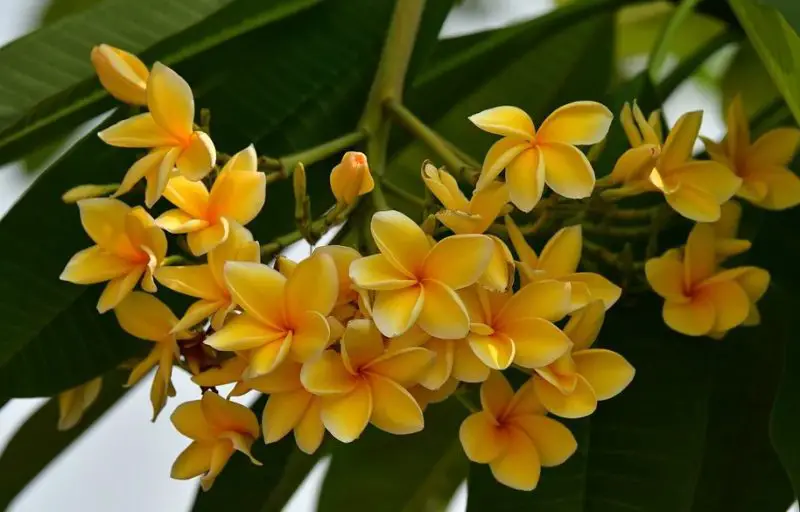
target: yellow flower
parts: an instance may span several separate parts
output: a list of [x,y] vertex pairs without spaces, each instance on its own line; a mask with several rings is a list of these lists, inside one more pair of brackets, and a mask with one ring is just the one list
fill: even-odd
[[224,399],[212,391],[206,391],[200,400],[189,401],[178,406],[171,416],[172,423],[179,432],[192,440],[191,444],[179,454],[171,469],[171,478],[185,480],[202,475],[201,486],[206,491],[210,488],[234,452],[239,451],[247,455],[255,465],[262,465],[250,454],[250,448],[259,435],[258,421],[252,411],[242,405]]
[[57,427],[59,431],[69,430],[79,423],[84,413],[95,401],[99,395],[102,385],[102,377],[98,377],[88,382],[62,392],[58,396],[59,418]]
[[185,266],[172,266],[162,267],[156,271],[155,277],[162,284],[175,291],[200,299],[189,307],[181,320],[174,328],[175,332],[190,328],[212,316],[211,326],[215,330],[221,329],[225,320],[235,305],[226,286],[224,275],[224,264],[229,261],[260,262],[259,244],[253,238],[249,231],[237,224],[232,224],[230,234],[225,242],[217,246],[208,253],[208,264]]
[[341,353],[326,349],[317,359],[304,364],[301,373],[301,381],[305,389],[324,398],[321,403],[321,417],[326,429],[338,440],[348,443],[359,437],[369,422],[387,432],[398,435],[415,433],[423,429],[424,424],[422,410],[407,389],[416,383],[419,376],[431,361],[434,355],[426,349],[413,347],[391,352],[385,350],[383,337],[371,320],[362,319],[349,321],[341,343]]
[[163,229],[174,234],[186,233],[188,246],[194,255],[199,256],[204,254],[226,240],[234,224],[245,225],[252,221],[262,209],[265,201],[266,187],[266,176],[257,170],[257,157],[254,147],[250,145],[232,157],[226,164],[215,180],[210,192],[202,181],[192,181],[180,176],[170,179],[164,191],[164,197],[179,208],[166,211],[156,219],[156,223]]
[[174,328],[179,321],[166,305],[154,296],[140,292],[133,292],[115,308],[114,312],[121,327],[131,335],[155,344],[149,355],[132,370],[126,385],[131,386],[137,382],[151,369],[158,364],[158,368],[152,383],[150,397],[153,408],[153,421],[166,404],[167,395],[174,396],[174,390],[171,384],[171,376],[173,361],[180,355],[176,339],[187,339],[192,336],[186,332],[175,333]]
[[765,270],[754,267],[740,267],[722,270],[718,269],[714,231],[710,225],[698,224],[692,229],[683,252],[672,249],[660,257],[648,260],[644,266],[648,281],[655,292],[665,299],[663,317],[666,324],[675,331],[692,336],[700,336],[725,332],[747,321],[748,325],[758,322],[758,313],[755,304],[765,292],[769,282],[769,275]]
[[[339,306],[357,302],[359,298],[358,291],[354,289],[352,281],[349,275],[349,269],[352,262],[362,257],[358,251],[350,247],[338,245],[328,245],[315,248],[312,254],[325,254],[331,257],[337,270],[338,282],[339,289],[337,296],[336,305]],[[298,264],[283,256],[278,256],[276,264],[277,268],[285,277],[289,278]]]
[[293,360],[301,362],[308,360],[323,350],[329,344],[330,330],[327,319],[336,301],[338,290],[337,270],[333,261],[327,254],[315,254],[298,264],[288,279],[279,272],[263,264],[230,261],[225,264],[224,277],[234,302],[243,309],[244,313],[228,321],[223,328],[207,338],[205,343],[218,350],[229,351],[249,351],[249,364],[244,377],[251,378],[266,374],[276,368],[290,353]]
[[559,422],[545,416],[545,410],[534,394],[530,380],[515,393],[501,372],[493,372],[488,380],[482,384],[480,391],[482,411],[470,415],[462,423],[459,434],[461,443],[468,458],[475,463],[489,464],[494,477],[502,484],[518,490],[533,490],[538,484],[541,468],[561,465],[577,450],[577,443],[571,432]]
[[720,144],[703,138],[708,154],[716,161],[729,168],[742,179],[742,184],[736,195],[760,207],[771,210],[780,210],[790,208],[800,204],[800,179],[786,166],[791,162],[800,142],[800,129],[793,127],[776,128],[765,133],[752,143],[747,120],[741,99],[738,95],[730,105],[727,118],[728,134]]
[[150,153],[139,160],[129,169],[115,195],[118,196],[127,192],[144,177],[147,181],[145,203],[150,208],[161,196],[175,167],[183,177],[193,181],[200,180],[210,172],[216,160],[216,152],[212,141],[204,132],[194,130],[193,124],[195,105],[190,87],[176,72],[156,61],[147,82],[147,104],[150,112],[137,115],[117,123],[97,134],[103,141],[113,146],[131,148],[153,148]]
[[[422,177],[427,187],[439,200],[445,209],[436,213],[436,218],[456,234],[482,234],[489,228],[508,202],[508,189],[504,183],[496,181],[475,192],[469,201],[459,188],[455,179],[443,169],[438,169],[427,161],[423,166]],[[492,235],[488,235],[494,243],[493,255],[485,273],[481,276],[480,281],[483,286],[494,291],[503,291],[513,284],[514,272],[513,259],[509,250],[503,241]]]
[[696,161],[691,159],[694,144],[698,136],[703,115],[702,111],[689,112],[680,117],[669,133],[665,142],[661,146],[659,131],[649,124],[638,107],[634,104],[632,117],[623,112],[622,122],[633,148],[622,155],[611,175],[615,180],[627,182],[634,193],[659,190],[663,193],[669,205],[682,216],[697,222],[714,222],[720,218],[720,206],[734,195],[741,185],[741,179],[725,166],[713,161]]
[[117,199],[97,198],[78,201],[83,228],[96,244],[75,254],[66,265],[59,279],[78,284],[91,284],[109,281],[97,304],[98,312],[103,313],[113,308],[130,293],[142,277],[142,288],[151,293],[157,291],[152,275],[166,255],[167,243],[165,235],[146,211],[140,207],[131,208]]
[[712,224],[715,234],[715,241],[717,257],[720,261],[732,256],[740,254],[750,249],[752,243],[748,240],[737,238],[739,225],[742,213],[742,209],[740,204],[734,200],[730,200],[721,206],[721,215],[719,220]]
[[355,285],[363,289],[376,291],[372,312],[372,316],[379,330],[387,337],[394,337],[404,333],[417,323],[429,335],[444,339],[459,339],[465,336],[469,328],[469,320],[465,306],[455,291],[473,284],[484,274],[492,256],[493,244],[491,239],[482,235],[453,235],[433,244],[418,225],[401,213],[393,210],[375,213],[371,221],[371,232],[381,254],[364,257],[351,263],[350,275]]
[[563,197],[578,199],[590,196],[595,185],[595,174],[589,161],[575,145],[590,145],[600,142],[607,134],[613,115],[606,107],[596,102],[580,101],[561,106],[548,116],[537,131],[531,118],[518,107],[504,106],[488,109],[469,117],[470,121],[483,130],[504,137],[490,148],[485,158],[476,189],[481,190],[490,185],[502,170],[506,168],[506,178],[511,202],[522,211],[530,212],[541,198],[545,183],[555,192]]
[[93,47],[90,57],[101,84],[110,94],[120,101],[134,105],[147,105],[146,89],[149,76],[149,72],[146,66],[134,55],[114,47],[104,44]]
[[572,343],[572,349],[546,367],[536,369],[533,379],[534,390],[543,405],[549,412],[565,418],[578,418],[587,416],[594,412],[598,400],[607,400],[617,395],[629,385],[634,376],[635,370],[621,355],[606,349],[594,349],[590,348],[596,339],[602,326],[605,313],[605,309],[601,301],[593,301],[584,308],[574,314],[564,329],[564,333],[569,337]]
[[604,303],[607,310],[620,298],[621,289],[599,274],[587,272],[577,272],[582,250],[582,227],[578,225],[562,228],[545,244],[540,256],[532,249],[510,216],[506,216],[506,224],[510,240],[520,260],[518,267],[524,283],[537,281],[543,279],[553,279],[570,283],[572,291],[572,310],[579,309],[594,299],[601,299]]
[[366,194],[372,191],[374,187],[374,182],[368,164],[366,155],[360,152],[350,151],[345,153],[340,163],[334,167],[330,175],[330,183],[331,189],[338,203],[346,205],[350,205],[354,202],[356,197]]
[[470,316],[470,331],[466,339],[473,352],[487,367],[497,370],[506,369],[513,363],[526,368],[537,368],[550,364],[569,350],[569,339],[553,322],[561,320],[570,310],[570,284],[559,281],[543,280],[526,285],[516,293],[507,292],[503,293],[489,292],[478,286],[471,287],[460,292]]

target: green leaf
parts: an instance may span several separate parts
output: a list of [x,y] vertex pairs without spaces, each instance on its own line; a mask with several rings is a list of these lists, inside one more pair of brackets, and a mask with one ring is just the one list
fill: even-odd
[[781,97],[780,94],[750,41],[746,41],[740,46],[723,76],[721,82],[723,112],[727,112],[728,107],[737,94],[741,96],[746,115],[752,116]]
[[295,446],[286,463],[283,473],[278,482],[272,490],[261,508],[261,512],[281,512],[311,471],[320,460],[323,455],[327,454],[328,450],[328,443],[324,443],[314,454],[309,455],[301,451]]
[[800,3],[793,0],[758,0],[761,4],[772,7],[780,11],[786,20],[793,28],[796,33],[800,34]]
[[89,8],[105,0],[49,0],[42,10],[40,17],[40,23],[44,26],[55,22],[61,19]]
[[458,428],[467,411],[453,398],[442,403],[429,406],[425,413],[425,429],[417,434],[402,436],[392,435],[371,427],[353,444],[337,444],[332,451],[332,459],[321,491],[318,512],[335,512],[343,510],[360,511],[426,511],[443,510],[458,486],[466,476],[468,463],[460,447],[458,436]]
[[19,157],[46,137],[63,134],[77,123],[88,119],[112,107],[115,103],[95,79],[89,56],[92,47],[100,43],[107,43],[141,55],[148,62],[159,59],[173,65],[252,30],[290,15],[315,3],[320,0],[284,0],[266,3],[251,0],[142,0],[135,2],[124,0],[108,0],[46,26],[0,49],[0,68],[6,70],[0,78],[0,164]]
[[758,4],[751,0],[729,0],[731,6],[777,87],[781,92],[794,115],[796,120],[800,123],[800,37],[775,8]]
[[0,469],[3,475],[3,484],[0,488],[0,508],[6,509],[13,499],[43,470],[99,419],[128,392],[128,388],[123,387],[126,377],[122,372],[112,371],[105,375],[101,391],[95,403],[88,409],[79,423],[68,431],[57,431],[57,426],[59,415],[58,398],[51,399],[37,411],[18,429],[0,456]]

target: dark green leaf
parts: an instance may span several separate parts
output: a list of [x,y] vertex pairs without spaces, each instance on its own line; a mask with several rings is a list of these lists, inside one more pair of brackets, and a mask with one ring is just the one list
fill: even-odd
[[311,471],[316,465],[327,451],[328,443],[324,443],[313,455],[308,455],[301,451],[295,446],[286,463],[283,473],[278,482],[269,494],[260,510],[263,512],[281,512]]
[[773,7],[779,11],[790,25],[791,25],[796,33],[800,34],[800,3],[793,0],[758,0],[761,4]]
[[40,17],[40,24],[44,26],[55,22],[63,18],[87,9],[105,0],[49,0],[43,8]]

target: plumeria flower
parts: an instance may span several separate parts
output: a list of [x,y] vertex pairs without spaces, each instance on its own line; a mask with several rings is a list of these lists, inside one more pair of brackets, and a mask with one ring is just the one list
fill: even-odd
[[99,137],[109,145],[128,148],[151,148],[150,152],[135,163],[128,171],[115,195],[118,196],[127,192],[144,177],[147,181],[145,204],[150,208],[160,198],[175,167],[181,176],[192,181],[200,180],[210,172],[216,160],[216,151],[212,141],[204,132],[194,129],[193,124],[195,109],[191,88],[178,74],[163,64],[156,61],[149,76],[146,89],[148,113],[140,114],[119,122],[99,133]]
[[736,195],[760,207],[771,210],[783,210],[800,204],[800,178],[787,167],[792,160],[800,143],[800,129],[793,127],[781,127],[768,131],[752,143],[747,120],[742,103],[741,97],[737,96],[731,104],[727,115],[728,133],[724,140],[719,143],[703,138],[707,150],[712,159],[731,169],[742,180],[742,184]]
[[390,433],[399,435],[415,433],[423,429],[424,424],[422,410],[407,389],[417,383],[417,379],[433,359],[433,353],[423,348],[413,347],[391,352],[385,350],[383,337],[371,320],[361,319],[349,321],[341,343],[341,353],[326,349],[317,359],[304,364],[301,373],[301,381],[306,390],[323,397],[321,405],[321,418],[327,430],[340,441],[348,443],[358,438],[370,422],[378,428]]
[[621,124],[631,147],[617,161],[609,177],[613,183],[625,185],[622,192],[615,190],[618,195],[634,195],[642,192],[654,190],[649,180],[649,176],[655,166],[662,149],[663,134],[660,110],[654,110],[647,119],[634,100],[633,108],[626,102],[623,107],[620,117]]
[[315,254],[300,263],[288,279],[279,272],[265,265],[254,263],[229,261],[225,264],[224,277],[233,300],[245,313],[228,321],[224,327],[207,338],[204,343],[218,350],[227,351],[250,351],[249,362],[245,377],[251,378],[269,373],[289,356],[295,361],[304,362],[315,356],[328,345],[330,334],[327,318],[335,304],[338,292],[338,284],[336,267],[331,257],[325,254]]
[[572,316],[563,331],[571,341],[571,349],[548,366],[534,369],[533,386],[540,401],[549,412],[565,418],[578,418],[587,416],[595,411],[598,400],[607,400],[617,395],[625,389],[633,379],[635,370],[622,356],[610,350],[590,348],[595,341],[603,324],[605,309],[602,301],[593,301]]
[[481,385],[480,394],[482,411],[474,413],[465,419],[460,428],[459,437],[467,457],[473,462],[488,464],[497,481],[513,489],[531,491],[537,486],[542,468],[563,464],[577,449],[576,440],[569,430],[556,420],[546,417],[545,410],[534,394],[530,380],[515,393],[501,372],[492,372],[491,376]]
[[742,213],[742,208],[740,204],[734,200],[730,200],[721,206],[721,214],[720,219],[712,224],[715,234],[715,242],[717,257],[721,261],[725,259],[745,252],[750,249],[751,243],[749,240],[737,238],[739,225]]
[[567,198],[578,199],[590,196],[595,184],[594,170],[585,155],[574,146],[596,144],[605,138],[614,115],[605,107],[597,102],[581,101],[565,105],[557,109],[547,117],[537,131],[531,118],[518,107],[504,106],[488,109],[469,117],[470,121],[482,130],[505,137],[490,148],[485,158],[476,190],[481,190],[489,185],[505,169],[511,202],[522,211],[530,212],[541,198],[545,183],[556,193]]
[[153,408],[153,422],[166,403],[167,395],[174,396],[171,381],[173,362],[179,355],[177,340],[192,338],[189,332],[175,332],[174,328],[178,323],[178,319],[163,302],[151,295],[140,292],[133,292],[118,305],[114,312],[121,327],[132,336],[155,343],[148,356],[132,370],[126,386],[131,386],[137,382],[155,366],[158,366],[151,388],[150,397]]
[[372,191],[374,187],[374,183],[365,154],[360,152],[348,151],[344,155],[340,163],[334,167],[330,175],[330,186],[335,198],[339,204],[350,205],[354,203],[356,197],[366,194]]
[[83,384],[62,392],[58,394],[59,417],[57,427],[59,431],[65,431],[71,429],[79,423],[85,412],[96,400],[99,395],[102,385],[102,377],[98,377]]
[[594,299],[601,299],[608,309],[618,300],[622,289],[599,274],[587,272],[577,272],[582,252],[582,229],[580,225],[570,226],[559,230],[545,245],[540,255],[528,244],[524,236],[510,216],[506,216],[505,221],[510,240],[520,260],[518,266],[523,283],[537,281],[543,279],[553,279],[570,283],[572,292],[572,310],[579,309]]
[[117,306],[131,291],[141,279],[143,289],[151,293],[156,291],[153,273],[166,257],[167,243],[164,233],[156,226],[151,216],[141,207],[132,208],[117,199],[97,198],[78,201],[82,225],[86,232],[96,244],[75,254],[66,265],[59,279],[78,284],[92,284],[108,281],[97,305],[98,312],[103,313]]
[[507,292],[503,293],[489,292],[476,285],[460,292],[470,316],[470,331],[466,339],[474,354],[489,368],[497,370],[506,369],[513,363],[526,368],[537,368],[550,364],[569,350],[570,340],[553,322],[563,319],[570,310],[571,285],[560,281],[543,280],[526,285],[516,293]]
[[147,99],[146,90],[150,72],[142,61],[132,54],[106,44],[93,47],[90,55],[91,61],[102,85],[110,94],[120,101],[133,105],[147,105]]
[[206,391],[200,400],[189,401],[178,406],[171,416],[172,423],[179,432],[192,440],[191,444],[179,454],[171,469],[171,478],[185,480],[201,476],[201,485],[204,491],[208,491],[235,451],[239,451],[247,455],[254,464],[261,465],[250,453],[250,448],[259,435],[259,425],[254,413],[245,406],[224,399],[212,391]]
[[264,207],[266,190],[266,174],[257,171],[257,158],[255,148],[251,145],[234,155],[225,165],[215,180],[210,192],[202,181],[193,181],[180,176],[170,179],[164,191],[164,197],[179,208],[169,210],[158,217],[156,223],[165,230],[174,234],[187,233],[187,243],[192,253],[197,256],[203,255],[226,240],[234,224],[245,225],[252,221]]
[[377,327],[387,338],[403,334],[417,323],[429,335],[444,339],[462,339],[470,329],[466,308],[455,291],[475,283],[485,272],[493,254],[493,241],[484,235],[453,235],[433,244],[419,226],[399,211],[382,211],[374,214],[371,221],[371,232],[380,253],[354,261],[350,268],[350,276],[357,287],[376,291],[371,313]]
[[190,306],[178,324],[174,328],[176,332],[190,328],[212,317],[211,327],[215,330],[220,330],[229,314],[236,306],[226,285],[224,274],[224,266],[229,261],[260,262],[260,250],[258,242],[254,241],[251,233],[237,224],[232,224],[230,233],[225,242],[217,246],[208,253],[208,263],[200,265],[162,267],[156,271],[155,277],[163,285],[173,290],[199,299]]
[[[438,169],[429,162],[424,162],[422,170],[422,177],[427,187],[446,208],[436,213],[436,218],[456,234],[483,234],[490,226],[508,203],[508,189],[504,183],[497,181],[474,193],[471,199],[467,199],[459,188],[455,178],[443,169]],[[494,251],[487,270],[479,281],[485,287],[494,291],[504,291],[513,284],[514,274],[513,257],[504,242],[496,236],[488,235],[494,243]]]
[[708,224],[697,224],[692,230],[682,253],[678,250],[670,250],[660,257],[648,260],[644,266],[648,281],[655,292],[665,299],[663,317],[666,324],[675,331],[691,336],[700,336],[725,332],[749,320],[749,323],[757,322],[758,314],[755,304],[766,290],[769,283],[769,275],[765,270],[754,267],[739,267],[731,269],[718,269],[714,229]]

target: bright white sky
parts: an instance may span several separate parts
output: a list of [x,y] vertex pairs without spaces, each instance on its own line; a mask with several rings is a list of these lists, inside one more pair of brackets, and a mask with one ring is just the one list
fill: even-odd
[[[136,388],[53,463],[10,506],[13,512],[51,510],[89,512],[114,510],[118,512],[149,510],[181,511],[189,509],[196,486],[195,482],[182,482],[169,479],[169,470],[175,456],[189,443],[172,428],[168,419],[175,406],[185,400],[196,398],[196,389],[182,372],[176,371],[172,378],[179,396],[170,400],[157,423],[150,424],[149,382]],[[552,0],[467,0],[449,16],[443,28],[443,37],[452,36],[505,25],[512,21],[529,18],[550,9]],[[720,113],[711,93],[687,83],[665,107],[667,119],[675,120],[681,112],[701,108],[706,111],[702,131],[705,136],[717,137],[724,131]],[[0,5],[0,45],[25,33],[36,21],[42,0],[1,0]],[[43,403],[42,399],[12,400],[0,412],[0,449],[5,445],[19,425]],[[4,214],[32,179],[16,164],[0,168],[0,215]],[[327,467],[324,460],[312,473],[286,509],[291,512],[314,511],[319,487]],[[462,485],[448,509],[453,512],[466,510],[466,489]],[[300,260],[309,253],[306,246],[294,248],[290,256]]]

